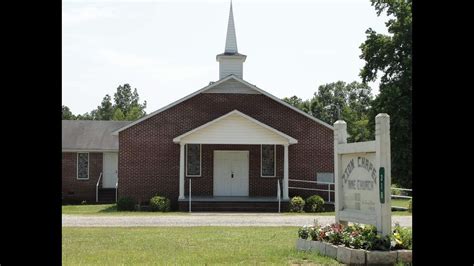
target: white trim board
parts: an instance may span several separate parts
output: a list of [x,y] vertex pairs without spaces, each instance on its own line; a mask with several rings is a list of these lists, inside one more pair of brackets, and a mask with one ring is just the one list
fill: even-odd
[[174,138],[173,141],[175,143],[181,143],[182,139],[190,135],[210,126],[232,115],[237,115],[259,126],[268,130],[282,138],[281,143],[252,143],[248,142],[244,143],[231,143],[227,142],[223,143],[218,143],[198,142],[204,144],[283,144],[295,144],[299,142],[292,137],[287,135],[286,134],[275,129],[237,110],[234,110],[230,112],[209,122],[202,125]]
[[115,152],[119,152],[118,148],[117,150],[86,150],[68,149],[63,149],[62,152],[75,153],[104,153]]
[[148,115],[112,132],[112,135],[118,135],[118,133],[143,121],[176,105],[199,94],[216,86],[228,80],[233,79],[240,82],[245,85],[266,96],[287,107],[328,128],[332,130],[334,129],[332,126],[322,121],[287,103],[275,96],[251,84],[244,80],[239,78],[234,75],[230,75],[224,78],[223,78],[216,82],[214,82],[205,87],[190,94],[180,99],[153,112]]

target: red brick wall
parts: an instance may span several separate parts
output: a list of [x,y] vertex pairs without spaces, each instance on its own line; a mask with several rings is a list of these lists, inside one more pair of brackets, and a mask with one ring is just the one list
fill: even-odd
[[102,170],[102,163],[103,157],[102,153],[89,153],[89,180],[77,180],[77,153],[73,152],[62,152],[62,190],[65,200],[81,201],[85,200],[88,202],[95,202],[96,198],[96,184]]
[[[121,132],[119,136],[119,196],[130,196],[140,201],[148,201],[153,194],[158,193],[170,198],[175,208],[179,192],[179,145],[172,142],[173,138],[221,116],[235,109],[297,139],[299,144],[289,145],[289,178],[298,179],[315,180],[316,172],[333,172],[333,134],[332,130],[263,95],[247,94],[200,94],[158,114]],[[197,191],[205,196],[212,192],[212,187],[204,184],[212,184],[210,179],[212,172],[212,159],[204,151],[213,147],[203,145],[203,173],[205,177],[200,181],[195,182]],[[273,195],[275,190],[273,180],[251,178],[250,183],[250,195]],[[304,193],[300,191],[290,190],[290,196],[299,195],[306,196],[314,193]],[[249,147],[254,157],[259,146]],[[257,176],[252,172],[257,171],[255,166],[251,166],[251,176]],[[283,150],[280,146],[277,152],[279,156],[283,155]],[[282,175],[282,168],[277,171]],[[290,186],[298,184],[290,182]]]

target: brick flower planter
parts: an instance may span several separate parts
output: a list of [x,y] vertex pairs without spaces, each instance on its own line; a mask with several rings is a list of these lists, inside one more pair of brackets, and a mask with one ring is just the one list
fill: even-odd
[[410,250],[375,251],[368,251],[360,249],[354,249],[346,247],[342,245],[338,246],[325,242],[298,239],[296,245],[296,249],[306,251],[317,252],[321,255],[327,256],[336,259],[341,263],[355,265],[360,264],[375,265],[394,264],[398,262],[408,263],[412,263],[412,251]]
[[397,261],[397,251],[366,251],[367,257],[367,264],[370,265],[391,264],[395,264]]
[[307,240],[299,238],[297,240],[296,246],[298,250],[302,250],[305,251],[310,250],[310,242],[312,241],[308,240]]
[[366,251],[361,249],[354,249],[346,247],[341,245],[342,246],[338,246],[337,253],[337,257],[336,259],[340,262],[347,264],[365,264],[366,262]]
[[412,250],[398,250],[397,253],[397,261],[400,262],[407,263],[411,263],[412,261]]
[[337,257],[338,246],[328,243],[322,242],[325,246],[326,245],[325,251],[325,255],[332,258],[336,259]]

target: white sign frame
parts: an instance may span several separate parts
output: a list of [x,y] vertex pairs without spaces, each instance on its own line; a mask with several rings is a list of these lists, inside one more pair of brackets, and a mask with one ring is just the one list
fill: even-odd
[[[391,178],[390,143],[390,118],[388,114],[382,113],[376,116],[376,128],[375,141],[371,141],[354,143],[347,143],[347,126],[346,122],[339,120],[334,123],[334,159],[335,181],[335,200],[336,222],[344,224],[348,222],[371,224],[376,226],[379,233],[386,235],[391,234]],[[344,194],[342,177],[346,166],[342,166],[342,159],[343,155],[355,155],[361,153],[375,153],[375,168],[377,180],[375,189],[380,193],[379,189],[380,175],[379,170],[382,166],[385,170],[383,194],[384,192],[384,203],[381,203],[379,197],[375,202],[375,211],[370,213],[349,209],[344,209]]]

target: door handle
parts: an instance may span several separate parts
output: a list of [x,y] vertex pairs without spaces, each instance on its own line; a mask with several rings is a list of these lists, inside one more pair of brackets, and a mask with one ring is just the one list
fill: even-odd
[[232,171],[231,175],[231,178],[234,178],[234,173]]

